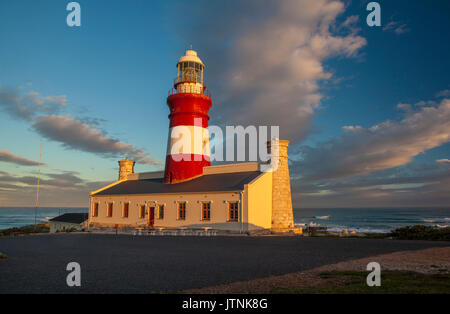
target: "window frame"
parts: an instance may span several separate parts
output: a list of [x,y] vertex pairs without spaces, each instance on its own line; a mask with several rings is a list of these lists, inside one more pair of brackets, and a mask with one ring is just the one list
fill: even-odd
[[[177,220],[186,220],[186,202],[184,201],[179,201],[181,202],[177,202]],[[183,207],[183,215],[181,215],[181,207]]]
[[145,219],[146,213],[146,205],[139,205],[138,218],[141,219]]
[[98,217],[99,211],[99,202],[95,202],[92,210],[92,217]]
[[[201,220],[204,221],[210,221],[211,219],[211,202],[209,201],[203,201],[205,202],[201,202]],[[206,217],[205,218],[205,213],[207,213]],[[208,207],[205,207],[206,206]]]
[[[124,202],[122,206],[122,218],[129,218],[129,212],[130,206],[130,202]],[[125,214],[126,212],[126,216]]]
[[[239,222],[239,202],[235,201],[236,202],[228,202],[228,222]],[[234,207],[235,205],[235,209]]]
[[110,217],[109,218],[113,217],[113,211],[114,203],[112,202],[108,202],[107,204],[106,217]]
[[162,219],[160,220],[164,219],[164,215],[165,207],[162,203],[162,205],[158,205],[158,219]]

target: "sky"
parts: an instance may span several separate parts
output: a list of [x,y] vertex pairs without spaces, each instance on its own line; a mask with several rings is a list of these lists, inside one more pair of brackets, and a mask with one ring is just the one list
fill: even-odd
[[166,97],[176,75],[176,62],[191,44],[206,65],[206,81],[213,98],[210,123],[219,126],[234,125],[280,125],[280,138],[290,140],[289,157],[293,203],[294,207],[437,207],[450,205],[450,25],[448,1],[378,1],[381,9],[381,26],[369,27],[366,22],[368,1],[320,0],[179,1],[111,0],[78,1],[81,8],[81,27],[69,27],[66,22],[68,0],[31,1],[23,0],[0,0],[0,206],[34,206],[41,138],[43,143],[39,206],[87,207],[90,192],[118,179],[118,159],[129,157],[137,161],[136,172],[163,170],[169,124]]

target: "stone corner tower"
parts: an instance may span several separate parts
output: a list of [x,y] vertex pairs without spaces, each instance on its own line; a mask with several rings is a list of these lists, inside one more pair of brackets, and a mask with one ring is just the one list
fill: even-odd
[[268,142],[268,150],[271,155],[271,162],[273,166],[272,199],[272,231],[276,232],[280,232],[292,230],[294,228],[293,211],[291,193],[290,179],[288,161],[288,148],[290,141],[275,139]]
[[134,173],[134,169],[135,161],[129,160],[128,157],[124,160],[122,160],[118,161],[119,165],[119,180],[127,180],[128,175]]

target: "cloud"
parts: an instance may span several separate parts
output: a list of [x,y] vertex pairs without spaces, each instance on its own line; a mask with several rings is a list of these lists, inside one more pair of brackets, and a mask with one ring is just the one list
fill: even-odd
[[297,179],[293,183],[293,197],[294,203],[301,204],[302,207],[330,207],[330,203],[334,207],[385,207],[426,206],[424,207],[441,206],[450,202],[450,195],[448,191],[450,187],[450,164],[428,163],[411,163],[406,165],[393,168],[376,171],[368,175],[362,175],[350,177],[320,180],[312,182]]
[[343,126],[342,129],[346,131],[356,131],[360,129],[362,129],[362,127],[360,126]]
[[60,143],[67,148],[88,152],[100,155],[104,157],[123,157],[126,155],[138,162],[142,164],[154,165],[161,166],[160,162],[156,161],[147,153],[143,149],[135,147],[108,136],[105,131],[100,130],[96,127],[90,125],[74,118],[68,115],[63,116],[55,115],[41,116],[36,119],[32,126],[34,130],[46,138]]
[[353,15],[348,17],[347,17],[345,21],[342,23],[342,27],[345,28],[347,28],[355,32],[359,31],[359,28],[354,28],[356,27],[355,24],[357,24],[359,21],[359,16],[357,15]]
[[30,91],[22,95],[19,90],[15,88],[8,88],[0,85],[0,109],[2,109],[14,117],[20,119],[30,121],[34,119],[37,114],[44,114],[57,113],[62,108],[67,106],[67,99],[65,95],[57,96],[41,96],[38,92]]
[[401,25],[394,30],[394,32],[398,35],[399,35],[409,32],[410,30],[408,29],[406,24],[403,24]]
[[410,104],[399,103],[397,106],[398,109],[403,110],[408,112],[412,109]]
[[[64,147],[68,148],[97,154],[102,156],[122,158],[126,155],[132,158],[136,161],[142,164],[161,166],[161,162],[153,159],[145,150],[109,137],[106,132],[102,129],[101,124],[106,120],[93,117],[82,117],[78,119],[70,115],[58,115],[62,109],[68,107],[67,96],[43,96],[36,91],[21,92],[21,88],[7,88],[0,85],[0,107],[11,116],[15,118],[27,121],[31,124],[33,129],[46,138],[63,144]],[[11,160],[15,160],[25,165],[28,161],[6,156],[2,157]]]
[[318,144],[317,147],[304,146],[300,148],[301,160],[292,162],[295,175],[306,180],[318,180],[367,174],[374,171],[396,167],[409,163],[415,156],[435,147],[439,146],[450,141],[450,99],[443,99],[439,105],[418,107],[410,111],[401,121],[386,121],[375,125],[369,128],[355,128],[350,132],[345,132],[338,137]]
[[[91,181],[85,180],[77,175],[76,172],[68,171],[64,171],[60,173],[41,173],[39,200],[40,207],[58,206],[77,207],[87,207],[87,195],[92,191],[111,183],[111,181]],[[2,206],[27,206],[34,205],[36,193],[37,176],[22,176],[12,175],[5,172],[0,172],[0,198],[2,201]]]
[[[320,83],[333,77],[332,73],[324,68],[324,61],[332,57],[353,58],[366,44],[366,40],[352,31],[346,35],[336,35],[332,29],[337,29],[336,18],[344,12],[345,7],[342,1],[321,0],[313,1],[300,0],[296,1],[285,1],[227,1],[227,5],[233,9],[210,7],[205,3],[208,14],[199,14],[198,27],[192,30],[192,35],[199,40],[197,44],[201,56],[208,56],[207,64],[213,65],[207,74],[209,85],[216,93],[213,117],[217,117],[213,123],[251,125],[280,125],[281,137],[297,141],[303,139],[310,131],[311,118],[319,107],[323,96],[320,91]],[[356,17],[345,20],[343,27],[347,28],[356,22]],[[220,48],[212,51],[215,41]]]
[[400,35],[406,33],[410,31],[410,29],[408,29],[406,24],[400,24],[400,23],[395,21],[391,21],[383,27],[383,31],[391,31],[398,35]]
[[0,161],[2,162],[6,162],[13,163],[18,165],[27,166],[35,166],[39,164],[39,163],[35,161],[29,160],[23,157],[15,155],[8,151],[0,151]]
[[450,90],[448,89],[444,90],[443,90],[437,93],[436,96],[437,98],[444,97],[450,97]]

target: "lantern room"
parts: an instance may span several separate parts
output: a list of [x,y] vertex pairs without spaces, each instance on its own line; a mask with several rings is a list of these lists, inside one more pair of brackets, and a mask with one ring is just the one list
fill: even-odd
[[203,93],[204,87],[203,80],[203,75],[205,66],[201,60],[198,56],[196,51],[190,49],[185,52],[185,55],[180,58],[177,64],[177,76],[174,82],[174,86],[178,93]]

